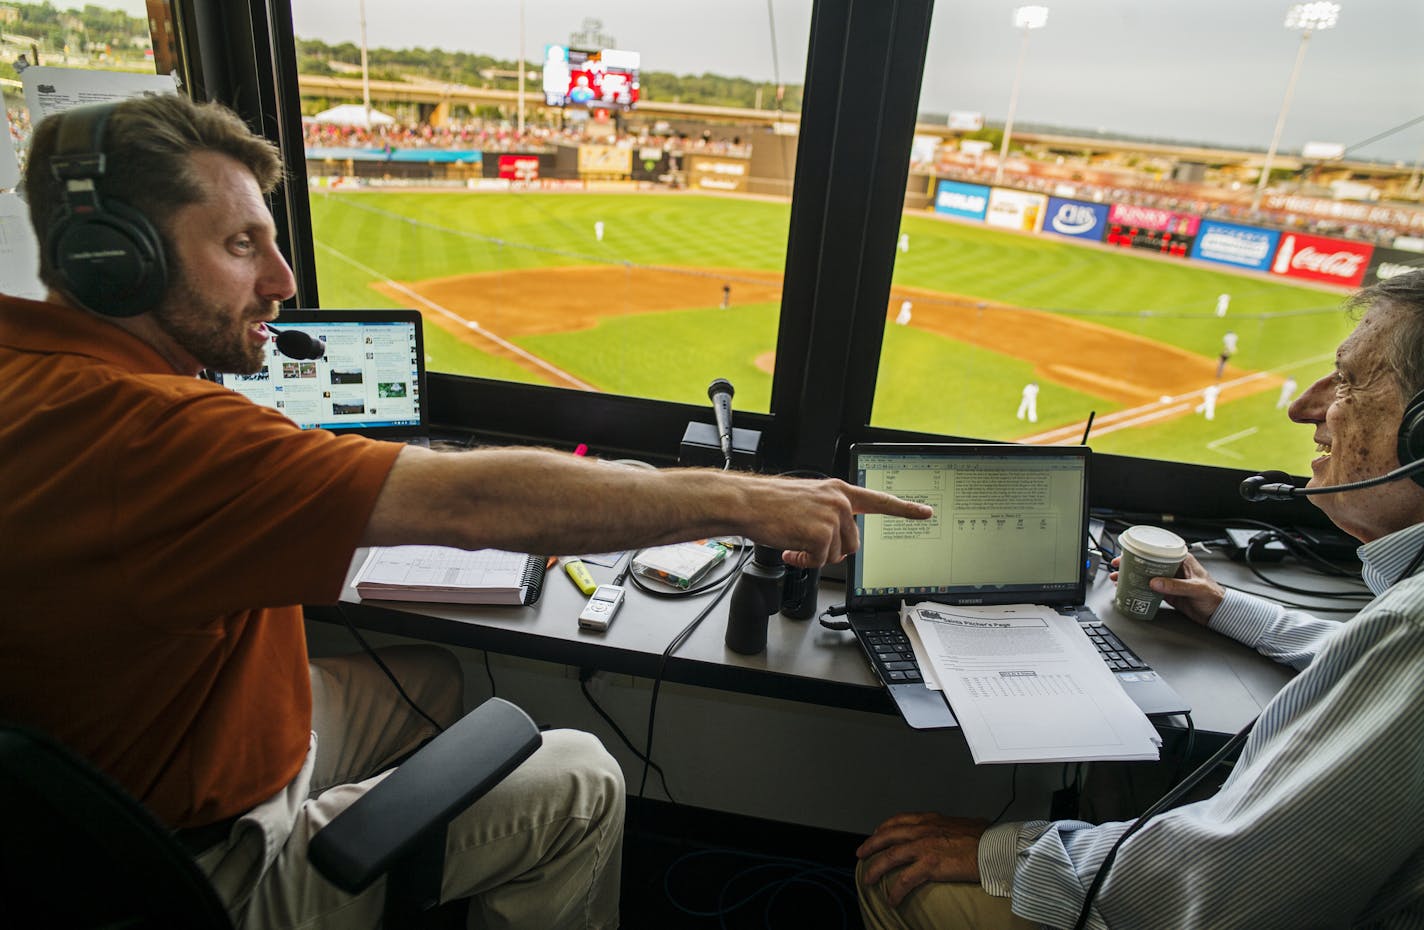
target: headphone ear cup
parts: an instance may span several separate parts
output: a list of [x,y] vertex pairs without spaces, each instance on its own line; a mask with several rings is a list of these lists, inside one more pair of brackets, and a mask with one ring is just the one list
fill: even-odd
[[[1406,465],[1424,457],[1424,392],[1420,392],[1411,399],[1404,412],[1398,434],[1397,453],[1401,465]],[[1417,483],[1424,487],[1424,472],[1417,472],[1410,477]]]
[[155,229],[142,213],[120,202],[108,201],[99,209],[82,214],[67,212],[53,227],[50,238],[52,263],[65,285],[66,292],[87,310],[113,317],[131,317],[152,309],[159,303],[167,289],[167,270],[164,249]]

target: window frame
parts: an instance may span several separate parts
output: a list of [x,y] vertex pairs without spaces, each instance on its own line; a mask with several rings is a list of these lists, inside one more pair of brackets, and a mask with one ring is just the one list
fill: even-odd
[[[869,426],[921,87],[934,0],[814,0],[806,70],[807,96],[802,110],[769,414],[737,412],[738,425],[763,431],[763,470],[807,469],[843,476],[851,443],[869,441],[970,441],[974,439]],[[301,124],[291,0],[174,0],[195,98],[223,100],[281,148],[288,181],[271,199],[283,249],[298,279],[296,306],[319,306]],[[687,422],[712,420],[704,406],[431,372],[427,389],[436,426],[487,441],[571,446],[586,441],[602,454],[643,458],[659,464],[673,463]],[[1303,499],[1262,507],[1242,501],[1235,488],[1251,471],[1098,453],[1091,505],[1158,522],[1174,519],[1253,519],[1288,525],[1329,526],[1327,518]]]

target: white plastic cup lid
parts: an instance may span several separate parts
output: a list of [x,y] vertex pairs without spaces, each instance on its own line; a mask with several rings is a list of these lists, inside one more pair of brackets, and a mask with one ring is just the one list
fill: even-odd
[[1165,561],[1180,560],[1186,556],[1188,550],[1185,541],[1176,534],[1166,529],[1145,525],[1135,525],[1127,529],[1118,536],[1118,543],[1125,549],[1141,557]]

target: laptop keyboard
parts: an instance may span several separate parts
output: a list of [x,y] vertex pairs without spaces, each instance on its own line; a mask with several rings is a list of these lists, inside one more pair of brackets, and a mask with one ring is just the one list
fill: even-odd
[[1151,668],[1121,642],[1121,640],[1103,623],[1082,623],[1081,625],[1109,667],[1114,671],[1133,671],[1146,670]]
[[[879,630],[861,632],[882,680],[888,684],[919,683],[923,681],[908,636],[901,630]],[[1086,622],[1080,624],[1109,668],[1114,671],[1128,671],[1149,670],[1149,666],[1134,653],[1102,622]]]
[[878,673],[886,683],[919,683],[923,681],[908,637],[901,630],[885,630],[863,633],[862,637],[874,657]]

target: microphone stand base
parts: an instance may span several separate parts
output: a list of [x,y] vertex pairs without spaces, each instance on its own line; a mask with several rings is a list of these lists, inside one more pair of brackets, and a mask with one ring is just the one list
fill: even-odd
[[[720,468],[724,463],[720,441],[715,425],[693,421],[688,423],[679,450],[678,465],[686,467],[702,466]],[[760,470],[762,431],[733,427],[733,442],[732,469],[755,472]]]

